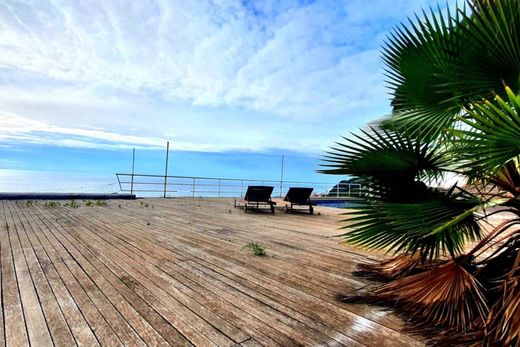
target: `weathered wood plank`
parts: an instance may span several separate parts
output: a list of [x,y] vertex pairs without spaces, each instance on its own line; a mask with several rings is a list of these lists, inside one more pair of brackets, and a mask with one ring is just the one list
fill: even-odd
[[261,347],[264,346],[257,341],[251,338],[239,344],[238,346],[243,347]]
[[[287,261],[279,261],[274,265],[263,260],[250,258],[246,252],[236,252],[243,247],[246,242],[231,245],[226,242],[222,242],[207,235],[205,231],[198,228],[181,223],[173,223],[168,220],[164,221],[156,220],[153,224],[149,226],[136,216],[127,220],[125,224],[143,228],[149,233],[153,233],[158,239],[167,243],[173,243],[178,242],[191,245],[196,248],[200,248],[206,252],[219,256],[219,254],[228,254],[236,258],[243,263],[247,262],[248,266],[255,266],[259,269],[257,270],[276,275],[282,280],[297,283],[297,286],[304,286],[308,287],[310,292],[315,292],[319,290],[324,293],[333,297],[341,292],[337,290],[340,285],[343,290],[346,286],[350,290],[356,289],[366,284],[344,276],[342,281],[338,279],[322,270],[314,269],[306,269],[301,262],[292,262],[288,258]],[[173,226],[176,233],[165,233],[164,231],[172,228]],[[96,216],[102,220],[107,217],[103,216]],[[305,259],[306,255],[298,259]],[[288,272],[292,276],[285,276]],[[110,216],[114,219],[118,216]],[[282,256],[278,260],[284,260]],[[123,220],[115,219],[121,222]]]
[[82,313],[77,306],[73,298],[61,278],[49,257],[46,251],[43,247],[37,235],[42,233],[39,225],[35,225],[29,218],[28,220],[32,225],[34,232],[27,235],[32,248],[39,262],[55,297],[66,321],[74,337],[76,343],[80,346],[100,346],[97,339],[87,323]]
[[81,282],[76,279],[70,268],[75,266],[75,261],[71,255],[65,250],[60,249],[49,233],[49,226],[43,223],[39,226],[41,232],[37,234],[38,238],[67,289],[92,331],[101,345],[105,345],[118,346],[123,344],[118,336],[113,330],[109,323],[92,301],[87,292],[95,289],[89,286],[83,287]]
[[[291,271],[282,271],[277,267],[280,262],[276,260],[276,265],[271,264],[274,260],[257,259],[241,252],[236,252],[241,248],[234,246],[233,248],[220,250],[217,244],[209,245],[205,245],[205,235],[194,235],[198,230],[194,228],[189,231],[183,230],[179,227],[175,229],[175,233],[170,233],[165,237],[162,231],[157,231],[150,227],[147,227],[147,233],[141,235],[147,235],[154,234],[146,238],[161,240],[163,246],[173,247],[174,250],[177,245],[182,245],[182,251],[193,250],[193,254],[205,257],[207,261],[207,265],[202,264],[202,269],[218,261],[223,261],[227,264],[221,265],[225,268],[233,268],[237,265],[243,268],[249,268],[253,267],[256,271],[256,276],[266,276],[274,283],[286,285],[292,288],[297,288],[305,292],[298,295],[304,295],[308,294],[315,297],[318,296],[322,299],[330,302],[337,307],[330,312],[333,312],[344,305],[338,304],[334,299],[336,292],[332,292],[307,284],[308,281],[297,279],[299,277],[293,272],[298,271],[298,265]],[[370,314],[372,318],[382,323],[391,329],[396,326],[397,319],[389,319],[386,314],[373,315],[375,309],[358,306],[353,306],[348,308],[355,314]],[[125,224],[134,230],[140,226],[132,222],[132,218],[129,218],[130,221]],[[111,230],[112,232],[117,233],[121,232],[126,233],[120,226]],[[161,227],[160,223],[156,222],[155,227]],[[353,290],[352,287],[345,289]],[[375,331],[379,330],[374,326]],[[201,247],[204,252],[200,252]],[[312,307],[317,306],[312,303]],[[131,229],[127,232],[132,233]]]
[[[109,201],[107,206],[46,208],[41,204],[29,206],[23,203],[2,202],[2,213],[6,212],[13,230],[0,230],[0,294],[9,303],[3,311],[6,338],[26,345],[32,337],[26,328],[43,320],[48,327],[46,332],[57,345],[114,345],[237,346],[358,346],[369,345],[392,346],[423,346],[422,342],[402,332],[404,325],[398,318],[382,310],[361,305],[338,304],[334,295],[365,287],[368,281],[352,277],[351,272],[358,263],[381,258],[379,253],[367,255],[359,250],[341,245],[330,237],[336,234],[340,217],[326,209],[318,209],[323,215],[245,213],[231,208],[232,202],[226,199],[150,199],[147,206],[139,201]],[[267,247],[268,257],[257,257],[241,249],[248,241],[258,241]],[[24,303],[35,298],[39,300],[40,319],[34,312],[25,314]],[[5,288],[16,289],[13,296],[6,295]],[[24,292],[21,297],[18,288],[20,280]],[[14,325],[15,315],[22,319]],[[0,213],[0,223],[7,218]]]
[[[133,292],[118,276],[114,275],[106,265],[99,260],[96,254],[90,252],[80,243],[76,242],[70,243],[61,231],[61,227],[57,227],[55,237],[60,240],[75,257],[84,269],[90,269],[89,273],[95,280],[102,281],[102,279],[96,275],[94,269],[109,283],[117,290],[117,294],[113,292],[110,288],[103,286],[107,293],[113,293],[119,302],[115,302],[114,305],[125,305],[124,301],[130,303],[135,310],[143,318],[143,322],[133,320],[137,319],[131,310],[124,309],[125,317],[129,318],[129,322],[133,322],[145,341],[151,345],[162,345],[164,340],[175,346],[193,346],[183,337],[165,320],[159,315],[144,301]],[[52,220],[40,215],[41,217],[51,224]],[[154,333],[156,330],[159,334]]]
[[[4,347],[6,344],[4,321],[4,310],[0,308],[0,347]],[[0,301],[1,303],[3,297],[2,294],[2,249],[3,251],[2,242],[2,238],[0,233]],[[4,228],[7,226],[5,217],[3,212],[3,206],[0,202],[0,230]]]
[[[323,310],[323,303],[315,296],[296,291],[291,287],[287,287],[277,290],[275,297],[278,296],[278,300],[280,300],[279,296],[288,291],[296,293],[297,297],[291,299],[296,303],[295,310],[302,310],[310,315],[316,312],[323,312],[322,319],[326,320],[330,318],[333,322],[338,316],[342,319],[338,326],[342,327],[354,325],[363,328],[352,332],[353,336],[359,335],[361,339],[366,339],[367,335],[373,340],[389,345],[400,346],[404,344],[413,344],[413,339],[407,338],[400,338],[400,334],[388,328],[379,327],[371,322],[372,319],[384,318],[384,315],[373,315],[374,310],[368,311],[369,319],[364,319],[354,314],[344,315],[338,315],[337,312],[341,309],[339,305],[334,305],[326,304],[331,307],[326,311]],[[207,252],[201,253],[195,249],[196,245],[188,245],[185,240],[169,242],[164,239],[162,245],[176,245],[182,244],[183,251],[193,250],[192,255],[204,255],[206,262],[202,262],[199,267],[203,271],[211,267],[215,264],[221,263],[221,269],[231,270],[237,267],[231,258],[223,261],[217,257],[220,254],[210,255]],[[138,227],[128,223],[129,230],[125,230],[123,234],[127,237],[132,234],[131,229]],[[263,274],[256,272],[252,277],[252,281],[258,281],[259,278],[263,278]],[[110,233],[116,233],[123,232],[122,227],[110,231]],[[267,283],[280,281],[276,279],[266,279]],[[380,329],[386,330],[387,334],[381,334]],[[141,239],[139,243],[144,244],[147,240]],[[334,300],[331,295],[329,300]],[[341,338],[341,334],[338,334],[338,338]],[[186,255],[186,257],[191,257],[191,255]],[[304,284],[299,283],[300,287]],[[287,304],[286,300],[282,301]],[[247,273],[247,271],[241,273]]]
[[[145,344],[141,338],[129,324],[126,320],[112,305],[106,297],[104,292],[101,291],[91,279],[92,274],[87,274],[83,268],[78,263],[75,257],[74,261],[70,260],[66,260],[65,263],[72,274],[78,282],[99,312],[100,312],[124,345],[140,346],[144,346]],[[48,238],[54,245],[56,250],[66,251],[70,254],[70,251],[63,248],[59,242],[54,242],[53,238]]]
[[2,202],[2,213],[7,223],[1,227],[0,234],[0,238],[2,262],[2,294],[3,310],[5,329],[5,341],[7,346],[24,346],[29,344],[29,339],[25,323],[25,319],[20,296],[15,267],[10,240],[10,234],[14,233],[11,229],[14,227],[7,222],[6,213],[6,207],[7,203]]
[[[278,327],[278,323],[290,317],[299,317],[298,322],[304,321],[310,329],[298,329],[307,333],[314,338],[319,337],[328,328],[324,325],[316,324],[313,320],[303,316],[295,311],[277,304],[274,300],[267,300],[257,295],[255,291],[243,286],[237,288],[236,283],[223,276],[217,277],[202,273],[204,266],[193,265],[193,261],[171,262],[165,262],[161,259],[167,259],[170,254],[175,257],[173,253],[155,245],[153,249],[147,246],[146,240],[140,239],[134,242],[131,237],[127,237],[119,239],[115,238],[116,233],[108,229],[103,234],[105,238],[110,238],[110,243],[115,246],[126,248],[129,255],[138,255],[148,262],[156,265],[157,273],[162,272],[167,280],[174,285],[179,285],[179,281],[173,281],[175,277],[181,276],[183,283],[189,283],[192,288],[205,288],[204,297],[212,295],[218,298],[226,298],[229,306],[244,302],[254,306],[260,305],[255,312],[257,316],[267,309],[267,324],[270,320],[272,325],[269,329],[274,330]],[[343,338],[349,346],[355,345],[355,341],[349,339],[338,331],[330,332],[329,337],[336,339],[338,344]],[[241,311],[246,315],[252,312],[251,307],[234,307]],[[228,296],[229,292],[242,296],[238,301],[234,295]],[[297,335],[300,341],[305,341],[305,337]],[[221,287],[221,282],[229,287]],[[103,230],[103,225],[96,230]],[[159,256],[159,260],[155,260],[155,256]],[[188,289],[184,285],[183,292]],[[209,283],[205,278],[212,279]],[[271,306],[276,306],[274,312]],[[197,296],[196,292],[191,294]],[[285,314],[280,316],[280,312]],[[211,291],[216,291],[216,294]]]
[[[159,281],[163,287],[168,287],[170,292],[171,290],[178,295],[182,293],[174,287],[170,285],[172,280],[174,280],[174,276],[169,276],[165,277],[159,276],[158,272],[157,272],[150,269],[149,277],[155,275],[156,279],[159,279]],[[280,343],[285,346],[293,345],[297,344],[296,340],[291,340],[282,334],[278,336],[276,340]],[[212,325],[217,324],[219,328],[223,328],[228,331],[230,330],[225,323],[223,327],[222,322],[215,322],[215,318],[206,316],[206,318],[209,318],[208,322]],[[198,304],[196,300],[191,299],[188,303],[192,309],[203,307]],[[124,247],[120,246],[120,243],[116,240],[112,240],[111,245],[112,247],[117,248],[121,247],[121,252],[125,251]],[[136,253],[127,249],[127,253],[125,255],[126,262],[133,262],[129,256]],[[235,333],[234,338],[235,341],[240,341],[247,337],[243,334],[236,335]],[[272,326],[266,325],[265,328],[271,331],[272,336],[276,330],[276,326]],[[247,307],[248,309],[244,311],[241,315],[247,312],[251,313],[254,307]],[[271,313],[276,316],[276,311]],[[231,305],[231,301],[228,301],[228,305]],[[163,274],[167,275],[167,272],[163,272]],[[224,318],[229,319],[229,317],[227,316]],[[236,306],[236,300],[234,300],[235,304]],[[217,285],[214,282],[213,285]],[[273,317],[272,320],[276,320]],[[306,340],[303,337],[302,340]],[[174,274],[170,272],[169,274]],[[307,341],[311,342],[312,340]],[[219,297],[223,298],[222,296]]]
[[[345,324],[363,327],[360,331],[354,331],[355,334],[360,336],[361,339],[366,339],[367,332],[362,330],[372,331],[371,336],[381,336],[378,326],[373,324],[370,320],[384,321],[386,314],[379,314],[372,308],[362,309],[364,308],[354,307],[356,312],[363,311],[367,315],[369,319],[360,319],[355,315],[350,314],[350,319],[345,322],[341,323],[344,327]],[[402,343],[413,344],[414,339],[407,338],[403,341],[399,334],[390,329],[384,329],[390,334],[385,334],[385,344],[399,346],[404,344]],[[164,238],[163,244],[182,244],[183,250],[189,249],[191,245],[187,247],[187,243],[185,239],[178,240],[170,242]],[[119,226],[109,231],[112,233],[121,233],[127,237],[132,230],[125,230],[123,226]],[[330,294],[326,296],[336,304],[336,308],[331,308],[329,313],[330,317],[337,316],[336,312],[340,306],[333,300],[334,294]],[[309,306],[303,305],[302,306],[311,308],[311,311],[317,307],[315,301],[317,300],[314,298],[308,301]],[[140,226],[137,224],[129,223],[128,222],[124,224],[135,231]],[[202,264],[201,269],[205,268],[216,260],[211,260],[206,264]],[[316,292],[316,288],[310,287],[308,292],[314,295]],[[265,272],[265,269],[260,268],[263,266],[264,268],[269,265],[261,264],[258,270],[260,272]],[[156,232],[149,227],[145,228],[149,231],[145,235]],[[304,286],[307,284],[299,282],[295,287]],[[140,217],[135,212],[131,214],[137,219]],[[202,245],[193,242],[193,247],[199,247]],[[198,229],[192,228],[191,233],[197,232]],[[212,252],[212,249],[208,249],[205,255]],[[168,236],[175,238],[177,235],[168,234]],[[175,228],[176,234],[179,232],[179,229]],[[223,266],[230,268],[230,264],[228,264]],[[281,281],[279,279],[275,278],[275,282]],[[155,238],[159,239],[162,235],[159,235]],[[386,323],[391,326],[391,321]],[[215,257],[221,254],[215,253]],[[197,235],[197,238],[203,238],[203,236],[201,237]],[[100,218],[105,218],[102,216],[97,216]],[[268,276],[272,273],[267,272]],[[155,227],[158,223],[156,220]],[[103,224],[98,227],[103,227]],[[343,316],[344,320],[347,317]],[[114,218],[116,217],[112,216],[110,217]],[[319,313],[322,310],[318,310]]]
[[[82,231],[81,235],[69,229],[69,234],[73,235],[82,239],[90,250],[96,252],[99,258],[108,261],[113,259],[117,260],[118,275],[124,282],[132,287],[133,291],[151,303],[153,307],[165,317],[186,336],[190,338],[194,343],[207,346],[214,345],[213,339],[220,343],[219,345],[226,346],[233,344],[233,342],[224,336],[211,326],[206,325],[197,315],[192,314],[188,309],[181,305],[160,286],[154,284],[147,276],[147,272],[142,270],[142,264],[133,263],[129,258],[125,258],[123,254],[115,254],[111,246],[108,247],[102,243],[104,242],[94,238],[85,239],[88,237],[88,230],[80,227]],[[94,246],[99,248],[104,252],[98,252]],[[117,270],[113,266],[112,271]]]
[[[33,248],[27,236],[29,233],[33,233],[32,227],[12,204],[10,210],[12,218],[16,221],[24,220],[25,222],[19,226],[17,222],[13,223],[16,227],[20,244],[25,256],[33,282],[34,287],[36,291],[45,316],[46,322],[52,336],[53,343],[62,346],[70,346],[75,345],[74,339],[61,310],[38,260],[36,256]],[[44,345],[40,340],[39,344]]]

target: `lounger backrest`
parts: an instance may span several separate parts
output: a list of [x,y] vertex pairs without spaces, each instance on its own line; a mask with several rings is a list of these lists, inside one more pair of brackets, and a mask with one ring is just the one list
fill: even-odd
[[313,190],[313,188],[293,187],[291,187],[287,193],[285,197],[284,201],[286,201],[298,204],[304,204],[308,203],[308,201]]
[[244,200],[248,201],[259,202],[269,202],[271,197],[272,192],[274,188],[275,187],[269,186],[248,186],[248,188],[244,197]]

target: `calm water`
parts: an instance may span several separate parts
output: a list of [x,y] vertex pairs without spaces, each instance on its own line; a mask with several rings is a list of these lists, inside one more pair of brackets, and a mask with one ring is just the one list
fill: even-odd
[[90,174],[90,175],[74,173],[20,170],[14,170],[0,169],[0,192],[104,192],[108,193],[120,191],[115,175],[100,175]]
[[354,203],[346,201],[340,202],[328,202],[324,201],[326,202],[317,202],[317,205],[320,206],[328,207],[341,208],[347,208],[359,206],[359,203]]

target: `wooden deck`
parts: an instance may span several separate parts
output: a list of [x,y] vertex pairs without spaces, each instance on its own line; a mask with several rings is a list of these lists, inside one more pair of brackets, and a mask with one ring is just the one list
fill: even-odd
[[[374,307],[342,304],[335,301],[335,294],[350,292],[368,285],[350,274],[358,262],[370,261],[364,253],[340,244],[331,236],[337,233],[339,217],[333,209],[317,208],[321,215],[249,213],[234,208],[231,200],[203,199],[149,199],[133,201],[109,201],[108,206],[46,207],[41,202],[30,207],[23,201],[0,201],[0,272],[2,307],[0,314],[0,345],[17,346],[127,345],[220,346],[423,346],[422,342],[401,332],[404,324],[389,312]],[[257,257],[242,248],[248,241],[257,241],[266,247],[267,257]]]

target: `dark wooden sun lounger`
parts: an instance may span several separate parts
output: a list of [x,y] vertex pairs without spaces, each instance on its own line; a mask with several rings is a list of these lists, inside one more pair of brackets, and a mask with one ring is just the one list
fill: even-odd
[[[271,200],[271,195],[274,187],[270,186],[249,186],[243,199],[244,203],[243,207],[245,212],[249,209],[259,209],[265,206],[270,209],[274,215],[274,206],[277,204]],[[238,207],[237,202],[235,199],[235,207]]]
[[308,206],[310,214],[313,214],[313,207],[310,200],[310,196],[314,188],[294,187],[290,187],[283,201],[290,202],[290,207],[287,203],[285,207],[285,212],[288,212],[294,210],[294,205]]

